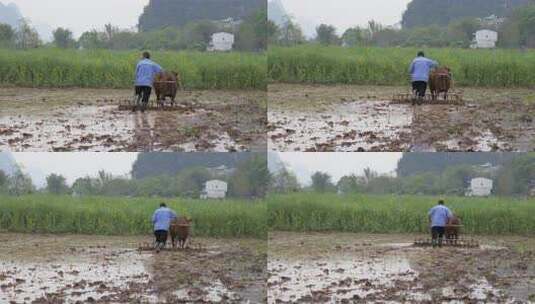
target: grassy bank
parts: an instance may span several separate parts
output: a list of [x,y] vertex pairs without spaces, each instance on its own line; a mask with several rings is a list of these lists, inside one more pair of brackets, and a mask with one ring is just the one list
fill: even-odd
[[[0,197],[0,229],[12,232],[65,233],[97,234],[102,235],[130,235],[152,233],[151,215],[163,199],[90,197],[76,198],[68,196],[32,195],[20,197]],[[192,230],[194,235],[212,237],[246,237],[265,238],[267,229],[266,222],[266,205],[262,203],[236,200],[212,201],[190,200],[177,199],[164,201],[181,215],[186,215],[192,218],[194,222]]]
[[[325,47],[313,45],[290,47],[292,48],[274,47],[270,48],[268,55],[268,71],[269,79],[276,82],[334,84],[383,85],[407,85],[409,81],[408,70],[409,65],[419,49],[411,48],[361,48]],[[505,50],[471,50],[463,49],[443,48],[441,49],[424,49],[427,56],[452,69],[455,85],[466,86],[512,87],[528,87],[535,86],[535,51]]]
[[[129,51],[89,50],[81,51],[77,50],[43,49],[23,51],[5,50],[0,50],[0,85],[9,85],[35,87],[78,87],[101,88],[130,88],[133,84],[135,66],[140,57],[140,52]],[[153,59],[165,69],[171,71],[177,71],[181,74],[185,87],[191,89],[264,89],[266,85],[266,54],[236,53],[167,52],[153,52]]]
[[[294,231],[338,231],[345,232],[396,233],[428,232],[427,212],[437,201],[440,197],[417,196],[375,196],[359,195],[344,197],[331,194],[298,193],[289,195],[273,195],[268,198],[268,225],[271,230]],[[535,222],[532,217],[535,212],[535,200],[518,200],[511,198],[486,198],[442,197],[455,214],[461,217],[464,225],[463,232],[474,234],[512,234],[535,235]]]

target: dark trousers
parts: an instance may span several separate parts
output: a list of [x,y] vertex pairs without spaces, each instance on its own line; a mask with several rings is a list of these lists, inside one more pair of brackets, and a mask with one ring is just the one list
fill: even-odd
[[164,248],[167,241],[168,235],[168,231],[164,230],[155,230],[154,233],[156,240],[157,245],[162,245]]
[[434,226],[431,228],[432,238],[432,243],[433,247],[437,246],[438,245],[439,247],[442,246],[442,242],[444,235],[445,231],[445,227]]
[[135,94],[137,97],[137,102],[139,105],[140,99],[143,103],[143,105],[147,105],[149,101],[152,90],[152,87],[148,86],[135,86]]
[[427,82],[423,81],[413,81],[412,84],[413,92],[415,92],[416,93],[418,97],[425,97],[426,92],[427,88]]

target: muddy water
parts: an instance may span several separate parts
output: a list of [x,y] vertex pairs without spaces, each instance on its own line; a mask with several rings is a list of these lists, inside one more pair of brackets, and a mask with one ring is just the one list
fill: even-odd
[[[395,287],[397,281],[407,282],[412,281],[417,277],[417,273],[412,270],[407,259],[399,257],[388,257],[384,259],[368,259],[352,258],[344,256],[316,260],[312,262],[292,261],[277,259],[268,263],[268,269],[272,275],[268,282],[269,287],[268,303],[316,302],[329,303],[339,303],[344,301],[354,301],[362,299],[374,294],[381,293],[383,289]],[[422,285],[417,285],[411,289],[400,291],[408,299],[421,299]]]
[[[412,121],[412,111],[410,106],[394,104],[384,101],[371,102],[365,101],[354,101],[341,103],[318,112],[301,112],[296,110],[280,111],[270,111],[267,116],[270,123],[269,142],[269,149],[281,151],[341,151],[339,152],[364,150],[366,151],[380,149],[391,141],[401,140],[403,134],[409,132]],[[402,148],[406,150],[411,142],[407,142]]]
[[139,251],[137,247],[151,239],[144,237],[108,237],[73,235],[8,234],[0,232],[0,303],[75,303],[79,301],[86,303],[259,303],[265,302],[265,272],[266,264],[264,242],[260,240],[223,240],[195,238],[196,249],[178,250],[166,250],[157,254],[151,251]]
[[389,102],[394,94],[406,91],[404,87],[317,86],[277,84],[270,86],[269,132],[268,143],[270,150],[287,151],[415,151],[422,152],[445,151],[533,151],[535,147],[535,108],[533,90],[525,89],[462,88],[466,103],[462,105],[441,104],[414,106],[407,104],[393,104]]
[[119,104],[124,103],[129,97],[130,92],[123,90],[102,90],[68,89],[61,90],[12,88],[0,88],[0,150],[25,151],[104,151],[108,152],[125,151],[196,151],[217,152],[265,150],[266,143],[265,134],[266,115],[265,104],[265,92],[213,92],[209,91],[195,92],[182,92],[179,101],[180,107],[171,111],[148,111],[144,113],[119,110]]
[[[15,259],[0,262],[0,302],[6,302],[13,301],[17,303],[40,301],[47,299],[55,299],[62,302],[91,301],[124,301],[123,294],[128,293],[128,299],[142,299],[149,301],[155,298],[154,291],[146,290],[147,285],[151,278],[144,266],[151,256],[147,254],[140,254],[131,250],[121,250],[112,252],[104,256],[70,258],[66,261],[42,262],[38,263],[32,262],[22,262]],[[144,286],[135,292],[130,291],[131,285]]]
[[[375,235],[332,233],[317,233],[317,234],[277,232],[270,234],[270,258],[268,264],[269,275],[268,282],[268,303],[472,303],[526,303],[535,298],[535,290],[529,287],[535,278],[535,264],[528,248],[535,248],[535,243],[528,238],[518,239],[477,237],[483,245],[479,248],[446,248],[438,249],[414,247],[410,241],[419,236],[399,235]],[[519,243],[523,243],[521,252],[513,248]]]

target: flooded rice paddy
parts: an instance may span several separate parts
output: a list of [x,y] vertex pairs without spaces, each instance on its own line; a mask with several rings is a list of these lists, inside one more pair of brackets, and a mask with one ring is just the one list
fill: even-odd
[[0,88],[0,149],[15,151],[104,151],[108,152],[125,151],[203,151],[216,152],[265,150],[266,142],[265,128],[266,122],[266,92],[218,91],[181,92],[177,98],[180,107],[171,111],[148,111],[144,113],[119,110],[119,104],[131,98],[131,92],[127,90]]
[[352,151],[418,151],[422,152],[445,151],[531,151],[535,149],[535,93],[528,89],[501,89],[467,88],[457,91],[465,96],[466,105],[450,105],[440,104],[415,106],[390,102],[393,95],[408,90],[402,87],[317,86],[277,84],[270,86],[268,96],[269,103],[268,120],[268,146],[270,150],[283,151]]
[[[446,248],[435,249],[413,247],[411,240],[419,236],[411,235],[374,235],[331,233],[290,233],[276,232],[270,234],[269,240],[268,281],[268,303],[528,303],[535,299],[535,290],[531,287],[535,281],[535,240],[527,238],[483,238],[482,243],[487,245],[476,249]],[[520,246],[527,246],[531,243],[529,251]]]
[[265,301],[266,250],[265,242],[254,240],[229,240],[199,239],[194,242],[202,244],[199,248],[180,251],[163,251],[158,254],[151,251],[138,251],[136,245],[148,239],[140,237],[112,237],[0,234],[0,303],[222,303],[257,303]]

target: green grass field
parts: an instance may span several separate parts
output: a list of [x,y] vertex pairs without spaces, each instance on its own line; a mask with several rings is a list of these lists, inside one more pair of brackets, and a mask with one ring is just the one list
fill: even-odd
[[172,200],[133,198],[121,198],[93,197],[75,198],[68,196],[33,195],[20,197],[0,197],[0,230],[12,232],[65,233],[72,233],[106,235],[131,235],[152,233],[151,215],[163,200],[180,215],[186,215],[194,219],[192,233],[198,236],[221,237],[244,237],[265,238],[267,231],[267,214],[266,205],[260,202],[232,200],[216,201],[186,200],[180,199]]
[[[0,49],[0,85],[9,85],[31,87],[78,87],[101,88],[131,88],[133,84],[135,66],[140,57],[140,52],[129,51],[89,50],[81,51],[77,50],[43,49],[23,51],[5,50]],[[185,86],[189,89],[264,89],[266,85],[266,54],[236,53],[167,52],[153,52],[153,59],[165,69],[171,71],[177,71],[181,74]]]
[[[427,211],[436,203],[439,197],[413,196],[382,196],[360,195],[344,197],[333,194],[299,193],[288,195],[273,195],[268,198],[268,225],[271,230],[294,231],[330,231],[353,232],[382,233],[415,233],[428,231]],[[447,206],[451,208],[454,213],[462,218],[464,233],[475,234],[503,235],[510,234],[535,235],[535,221],[533,217],[535,213],[535,199],[525,200],[510,198],[484,198],[444,197]]]
[[[276,47],[270,48],[268,54],[268,80],[276,82],[299,83],[335,84],[378,85],[405,85],[409,84],[408,67],[420,49],[412,48],[360,48],[326,47],[314,45],[306,45],[288,48]],[[507,50],[479,50],[445,48],[441,49],[424,49],[426,56],[436,60],[441,64],[451,68],[455,85],[464,86],[511,87],[528,87],[535,86],[535,51]]]

